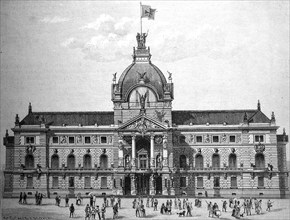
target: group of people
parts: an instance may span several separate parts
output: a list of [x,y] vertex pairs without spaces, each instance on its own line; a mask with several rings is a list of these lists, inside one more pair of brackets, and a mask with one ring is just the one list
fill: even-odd
[[[105,197],[104,195],[104,201],[101,208],[97,205],[96,204],[96,196],[94,195],[90,195],[90,200],[89,198],[90,203],[85,207],[85,219],[96,219],[96,214],[99,220],[105,220],[105,218],[106,208],[109,207],[109,200],[106,195]],[[110,204],[113,210],[113,219],[119,218],[118,217],[118,213],[120,207],[121,209],[121,199],[119,196],[117,199],[113,196],[111,196],[110,199]]]
[[19,203],[20,204],[27,204],[27,195],[24,191],[24,193],[20,192]]
[[[141,198],[140,196],[137,200],[136,197],[133,201],[133,209],[135,209],[135,213],[136,217],[145,217],[146,215],[146,211],[144,205],[142,196]],[[146,206],[149,207],[149,196],[147,199]],[[153,202],[152,205],[154,202],[153,200]]]
[[41,205],[42,204],[42,200],[44,196],[42,193],[38,193],[38,191],[36,191],[35,196],[35,204],[37,205]]

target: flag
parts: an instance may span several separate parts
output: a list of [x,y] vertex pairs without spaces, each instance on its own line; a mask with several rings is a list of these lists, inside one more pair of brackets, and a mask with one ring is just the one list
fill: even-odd
[[149,19],[154,20],[155,16],[156,9],[152,9],[151,6],[147,5],[141,5],[141,10],[142,10],[141,14],[141,18],[143,18],[147,17]]

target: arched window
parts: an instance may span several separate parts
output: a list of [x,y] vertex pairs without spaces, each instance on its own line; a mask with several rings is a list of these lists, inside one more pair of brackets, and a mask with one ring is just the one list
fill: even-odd
[[108,157],[107,156],[103,154],[103,155],[100,156],[100,168],[103,169],[107,169],[108,167]]
[[202,169],[203,169],[203,156],[201,154],[197,154],[195,160],[195,168]]
[[57,154],[53,154],[55,155],[52,155],[51,160],[51,168],[54,169],[59,169],[59,156]]
[[237,167],[236,158],[236,154],[231,153],[229,156],[229,168],[232,169],[236,169]]
[[216,169],[219,168],[220,168],[220,158],[219,154],[213,154],[212,159],[212,167]]
[[181,168],[185,169],[187,165],[186,160],[186,156],[184,155],[180,155],[180,159],[179,157],[180,161],[180,168]]
[[70,169],[75,169],[75,156],[72,154],[70,154],[67,159],[67,168]]
[[87,154],[85,154],[83,160],[83,168],[87,169],[91,169],[92,168],[91,155]]
[[25,168],[28,169],[33,169],[34,167],[34,158],[32,154],[28,154],[27,156],[26,154],[25,161]]
[[257,153],[255,157],[255,165],[257,169],[265,169],[265,159],[263,154],[261,153]]

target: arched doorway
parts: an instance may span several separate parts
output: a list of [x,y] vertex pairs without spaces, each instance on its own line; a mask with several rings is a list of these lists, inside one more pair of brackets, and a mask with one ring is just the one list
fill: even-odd
[[155,181],[156,187],[155,185],[156,191],[156,195],[162,195],[162,177],[161,176],[157,176],[155,179]]
[[257,153],[255,156],[255,163],[256,169],[265,169],[265,159],[263,154],[261,153]]

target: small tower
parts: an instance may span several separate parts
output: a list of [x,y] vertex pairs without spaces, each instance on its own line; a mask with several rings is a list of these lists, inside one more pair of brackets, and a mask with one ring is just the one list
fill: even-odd
[[32,113],[32,106],[30,102],[29,103],[28,110],[28,114]]
[[257,110],[260,111],[261,111],[261,107],[259,99],[257,105]]
[[246,112],[245,111],[243,122],[244,120],[244,124],[248,124],[248,117]]
[[19,118],[18,114],[16,114],[15,119],[15,126],[19,126]]
[[275,118],[274,112],[272,112],[271,119],[271,125],[275,125],[276,124],[275,121],[276,123]]

